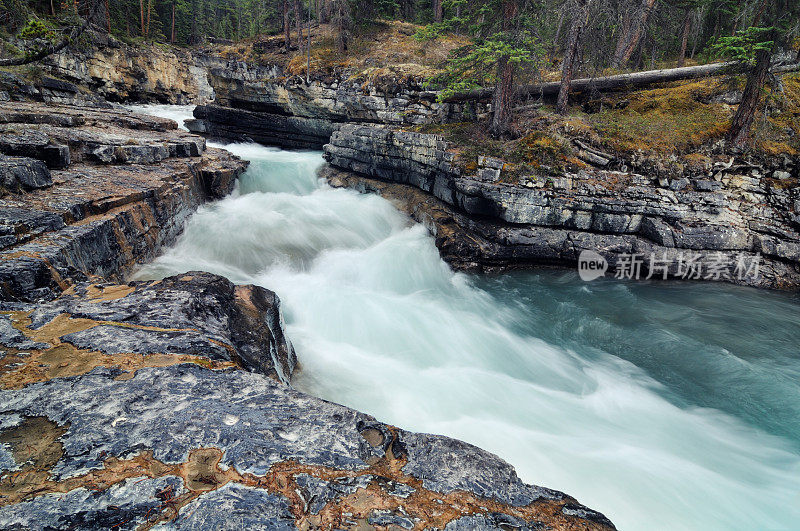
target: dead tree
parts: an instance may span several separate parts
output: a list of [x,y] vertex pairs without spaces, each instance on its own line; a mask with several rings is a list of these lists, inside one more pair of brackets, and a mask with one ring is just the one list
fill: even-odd
[[290,18],[289,4],[289,0],[283,0],[282,5],[283,24],[285,43],[285,50],[287,53],[290,51],[291,41]]
[[560,83],[557,101],[557,113],[564,114],[567,112],[568,104],[568,97],[576,62],[577,62],[578,53],[585,27],[588,21],[589,7],[589,0],[575,0],[573,10],[572,24],[569,32],[567,46],[564,56],[562,66],[562,78]]
[[649,17],[657,1],[658,0],[641,0],[640,6],[633,18],[629,28],[620,35],[620,39],[614,56],[612,60],[612,66],[619,68],[626,65],[637,48],[645,31]]
[[[654,84],[698,78],[716,75],[736,67],[736,63],[725,62],[705,65],[677,68],[645,71],[594,78],[583,78],[570,81],[570,89],[573,93],[591,90],[601,92],[634,88]],[[561,87],[561,81],[557,81],[520,86],[516,91],[517,96],[550,97],[557,95]],[[482,88],[458,94],[445,99],[446,102],[454,102],[490,99],[494,93],[493,88]]]

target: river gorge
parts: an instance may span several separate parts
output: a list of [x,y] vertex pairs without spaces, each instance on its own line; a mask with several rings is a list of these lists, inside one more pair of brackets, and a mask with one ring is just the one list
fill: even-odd
[[[320,71],[306,78],[260,56],[255,43],[245,54],[217,46],[137,46],[111,40],[51,56],[35,74],[0,71],[0,527],[11,529],[408,529],[707,530],[796,529],[800,514],[800,155],[740,152],[712,142],[685,156],[616,149],[586,128],[592,109],[579,120],[556,118],[537,104],[518,111],[536,127],[503,145],[465,138],[490,112],[488,99],[445,103],[417,77],[389,69],[361,77],[346,69]],[[752,274],[692,282],[680,273],[685,253],[761,264]],[[663,256],[663,280],[615,280],[626,255]],[[576,268],[586,250],[599,252],[609,269],[603,278],[583,281]],[[721,95],[694,88],[688,107],[707,108],[702,98]],[[650,262],[640,276],[657,276]]]
[[[569,493],[608,516],[620,529],[792,529],[800,519],[800,304],[797,295],[715,283],[599,280],[583,283],[573,271],[542,269],[493,275],[453,272],[439,255],[431,234],[380,196],[331,187],[316,175],[324,159],[317,151],[286,151],[250,143],[215,144],[251,162],[230,196],[204,206],[191,216],[176,243],[133,275],[143,281],[200,269],[225,276],[237,284],[261,285],[278,293],[299,364],[291,385],[301,391],[358,409],[404,428],[454,437],[477,445],[512,463],[524,481],[541,483]],[[192,107],[147,106],[137,109],[177,120],[191,117]]]

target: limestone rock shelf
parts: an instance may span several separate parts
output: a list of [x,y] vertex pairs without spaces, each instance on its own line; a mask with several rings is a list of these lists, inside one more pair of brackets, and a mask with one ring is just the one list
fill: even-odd
[[[769,161],[760,165],[732,163],[714,170],[713,175],[699,174],[666,180],[634,172],[591,167],[559,176],[532,176],[522,179],[507,176],[503,161],[482,157],[475,173],[465,173],[454,162],[453,147],[436,135],[400,131],[387,127],[347,124],[339,127],[323,150],[332,168],[323,170],[333,184],[380,192],[387,197],[399,199],[399,204],[434,233],[444,258],[457,268],[487,270],[527,267],[534,264],[575,265],[582,249],[600,251],[614,266],[621,256],[635,253],[665,260],[671,276],[677,276],[680,256],[699,252],[734,266],[741,257],[748,265],[759,254],[759,275],[720,279],[767,288],[797,289],[800,285],[800,187],[797,183],[800,160]],[[422,192],[422,197],[407,188]]]
[[204,139],[177,130],[173,121],[135,115],[122,111],[17,103],[0,104],[0,152],[0,165],[6,192],[0,200],[0,298],[30,300],[53,297],[69,285],[69,279],[95,275],[107,278],[121,278],[132,271],[136,264],[153,258],[163,246],[173,242],[182,229],[184,220],[204,201],[224,196],[232,190],[236,178],[246,167],[246,163],[221,150],[206,149]]

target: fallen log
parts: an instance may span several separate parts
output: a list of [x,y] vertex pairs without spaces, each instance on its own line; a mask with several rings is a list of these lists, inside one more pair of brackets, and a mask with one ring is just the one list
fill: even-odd
[[[653,84],[692,79],[716,75],[726,70],[736,69],[737,65],[734,61],[695,66],[645,71],[601,77],[576,79],[571,82],[570,92],[584,92],[588,90],[600,92],[633,88]],[[560,87],[560,81],[519,86],[516,92],[518,98],[529,96],[544,97],[557,95]],[[445,99],[444,102],[460,102],[474,100],[485,100],[491,98],[494,88],[480,88],[471,91],[455,95]],[[773,73],[784,72],[797,69],[800,65],[782,65],[773,69]]]

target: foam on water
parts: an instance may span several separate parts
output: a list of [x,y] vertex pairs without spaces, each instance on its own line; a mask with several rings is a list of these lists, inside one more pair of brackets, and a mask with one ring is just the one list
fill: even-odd
[[573,272],[541,272],[485,278],[453,273],[441,260],[430,236],[380,197],[331,188],[315,179],[313,169],[321,163],[320,153],[288,152],[247,144],[231,144],[228,149],[252,162],[235,195],[198,209],[175,246],[138,272],[137,278],[156,278],[197,268],[218,273],[240,283],[256,283],[276,291],[282,299],[290,338],[295,344],[301,365],[293,384],[300,389],[355,408],[407,429],[450,435],[476,444],[510,461],[524,480],[563,490],[610,517],[622,529],[796,529],[800,520],[800,363],[796,345],[800,339],[800,309],[791,296],[726,286],[599,282],[584,285]]

